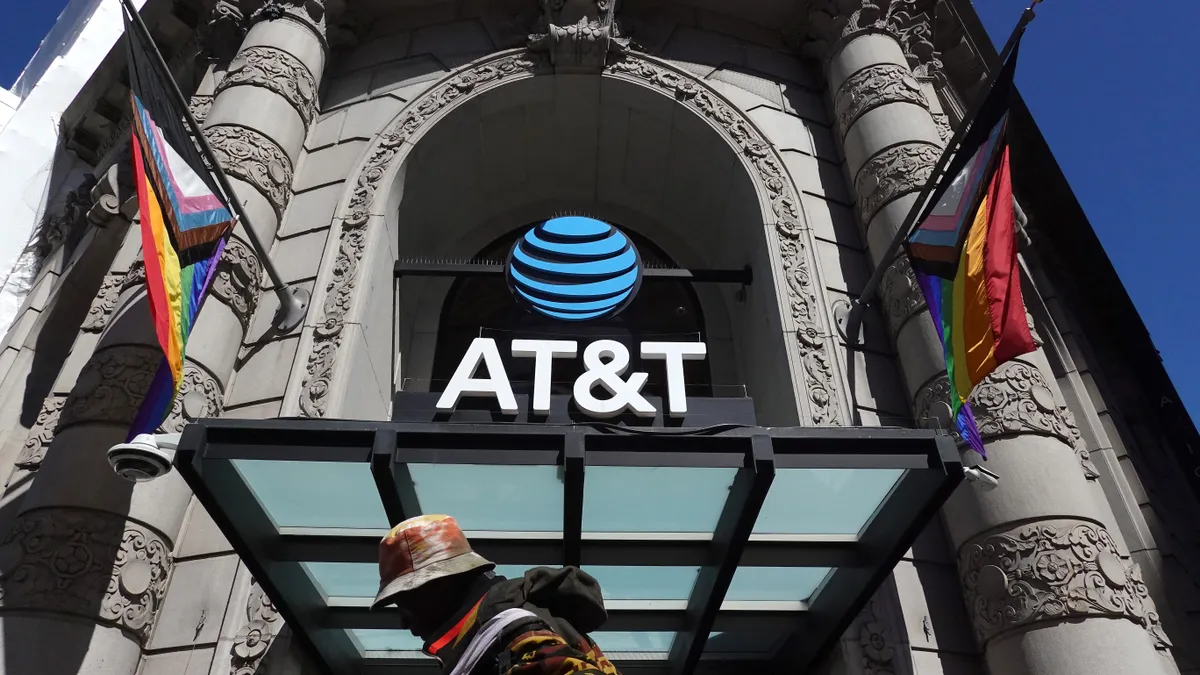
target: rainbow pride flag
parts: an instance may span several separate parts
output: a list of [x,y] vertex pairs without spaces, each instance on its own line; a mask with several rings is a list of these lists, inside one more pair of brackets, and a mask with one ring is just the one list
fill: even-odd
[[169,412],[181,386],[187,341],[210,285],[227,236],[233,226],[233,218],[183,121],[190,112],[180,109],[167,90],[170,74],[160,66],[152,40],[125,14],[132,110],[132,152],[150,311],[164,358],[130,430],[130,437],[143,433],[154,433]]
[[1007,130],[1017,52],[1015,48],[945,174],[947,179],[933,191],[930,206],[906,241],[907,252],[942,342],[950,391],[950,404],[957,429],[970,447],[987,457],[967,399],[976,385],[1003,363],[1036,349],[1027,321],[1020,282]]

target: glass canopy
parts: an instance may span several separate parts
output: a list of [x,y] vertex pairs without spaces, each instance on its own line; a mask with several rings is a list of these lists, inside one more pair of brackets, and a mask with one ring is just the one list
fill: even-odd
[[378,586],[376,546],[391,524],[420,513],[447,513],[457,518],[477,551],[498,564],[497,573],[513,578],[536,566],[578,565],[599,580],[610,619],[594,639],[623,672],[754,672],[770,666],[801,672],[831,646],[959,481],[963,474],[952,439],[937,432],[898,429],[737,427],[628,434],[613,426],[215,419],[188,425],[175,463],[287,621],[328,673],[397,674],[436,671],[436,664],[420,652],[421,641],[400,629],[393,611],[368,608]]

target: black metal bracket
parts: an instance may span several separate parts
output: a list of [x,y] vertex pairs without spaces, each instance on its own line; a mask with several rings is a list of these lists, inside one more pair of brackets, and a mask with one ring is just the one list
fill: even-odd
[[[451,277],[456,278],[469,277],[501,276],[505,274],[504,264],[495,261],[411,260],[402,260],[395,263],[394,276],[398,279],[408,276]],[[643,278],[647,281],[679,280],[700,283],[718,283],[737,284],[745,286],[752,285],[753,273],[751,266],[747,265],[741,269],[692,269],[668,267],[648,267],[643,269]]]

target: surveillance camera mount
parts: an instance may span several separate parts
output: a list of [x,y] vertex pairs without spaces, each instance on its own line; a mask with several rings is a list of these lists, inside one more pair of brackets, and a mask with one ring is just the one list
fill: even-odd
[[113,446],[106,454],[109,462],[115,473],[122,478],[134,482],[147,482],[170,472],[181,434],[161,434],[157,435],[141,434],[130,441]]

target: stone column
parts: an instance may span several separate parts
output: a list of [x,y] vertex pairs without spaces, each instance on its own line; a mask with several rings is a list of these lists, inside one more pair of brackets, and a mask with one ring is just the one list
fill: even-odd
[[[21,501],[17,521],[0,544],[0,570],[3,574],[3,611],[0,615],[4,673],[134,674],[167,587],[173,549],[191,494],[177,473],[135,486],[116,477],[106,463],[105,450],[123,440],[162,358],[149,320],[144,285],[121,284],[122,290],[95,349],[63,405],[53,438],[32,486]],[[250,19],[250,27],[218,85],[204,124],[208,138],[260,238],[270,245],[291,194],[293,169],[317,106],[317,90],[327,57],[323,1],[269,0]],[[178,432],[188,419],[218,415],[246,331],[261,292],[261,264],[238,231],[228,243],[210,294],[189,341],[182,391],[162,429]],[[219,19],[237,19],[235,2],[218,3]]]
[[[974,410],[991,458],[987,467],[1001,476],[1001,488],[987,493],[967,483],[955,494],[943,513],[958,560],[964,595],[992,675],[1085,675],[1100,672],[1145,675],[1173,672],[1173,663],[1162,657],[1168,644],[1138,569],[1106,529],[1106,514],[1089,491],[1077,450],[1079,436],[1069,412],[1055,396],[1044,355],[1040,351],[1001,366],[973,394]],[[829,11],[814,11],[810,46],[823,56],[836,125],[872,265],[890,265],[880,299],[918,420],[929,424],[949,394],[941,346],[906,258],[881,259],[937,161],[944,145],[917,75],[939,66],[932,42],[932,2],[890,1],[825,3]]]

